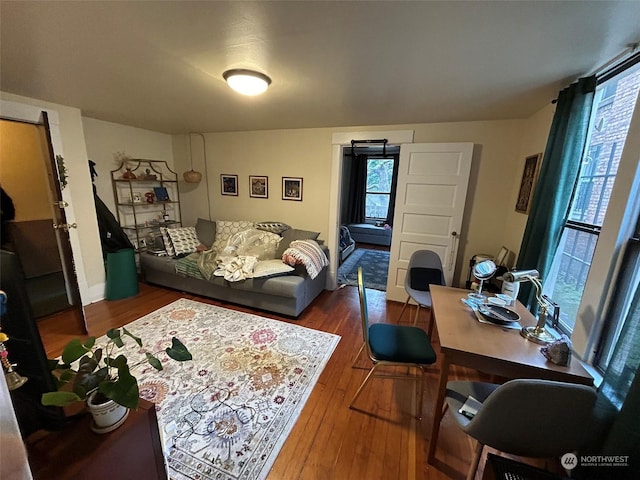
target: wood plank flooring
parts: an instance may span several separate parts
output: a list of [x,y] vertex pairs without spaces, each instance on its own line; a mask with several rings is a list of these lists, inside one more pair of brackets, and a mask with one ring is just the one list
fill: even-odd
[[[439,371],[438,363],[426,373],[422,421],[415,420],[417,397],[413,381],[373,379],[358,399],[357,410],[349,410],[349,403],[368,371],[370,362],[364,353],[358,360],[358,368],[351,368],[353,358],[362,344],[357,287],[345,287],[322,293],[297,320],[211,300],[167,289],[141,284],[139,294],[132,298],[115,301],[103,301],[87,306],[85,310],[90,335],[101,336],[109,328],[125,325],[179,298],[186,298],[260,315],[340,335],[341,339],[282,449],[269,475],[269,479],[368,479],[409,479],[424,480],[461,479],[465,477],[472,454],[472,442],[447,415],[443,418],[437,453],[437,466],[428,465],[426,459]],[[38,324],[45,347],[50,358],[59,355],[67,341],[80,333],[65,325],[64,313],[40,320]],[[371,321],[391,321],[399,315],[402,304],[386,301],[384,292],[366,290]],[[488,380],[477,372],[453,366],[451,378],[477,379]],[[427,314],[422,312],[419,326],[426,327]],[[436,353],[440,350],[436,338],[433,342]],[[412,317],[405,314],[404,321]]]

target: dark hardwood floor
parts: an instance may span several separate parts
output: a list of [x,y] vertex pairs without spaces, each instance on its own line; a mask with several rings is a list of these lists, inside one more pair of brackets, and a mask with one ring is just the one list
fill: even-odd
[[[282,449],[269,475],[270,479],[430,479],[464,479],[472,453],[472,441],[456,427],[452,419],[445,415],[442,424],[437,453],[438,466],[427,465],[426,458],[439,371],[438,363],[426,375],[422,421],[414,418],[416,393],[413,381],[373,379],[358,400],[357,410],[349,410],[349,403],[370,367],[370,361],[363,354],[357,364],[363,368],[352,368],[352,360],[362,343],[357,287],[348,287],[322,293],[297,320],[273,314],[231,305],[176,291],[140,284],[140,294],[131,298],[115,301],[103,301],[87,306],[85,310],[90,335],[100,336],[109,328],[125,325],[181,297],[252,313],[340,335],[341,339]],[[80,333],[65,325],[64,313],[37,322],[49,357],[59,356],[65,343]],[[402,304],[386,301],[384,292],[367,290],[371,322],[391,321],[399,315]],[[453,366],[452,377],[487,380],[477,372]],[[422,313],[419,325],[426,328],[427,313]],[[437,333],[433,346],[438,351]]]

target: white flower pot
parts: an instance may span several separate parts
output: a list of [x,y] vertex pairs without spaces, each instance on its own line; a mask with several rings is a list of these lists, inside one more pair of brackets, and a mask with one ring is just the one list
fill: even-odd
[[112,400],[99,404],[94,404],[93,402],[96,392],[92,392],[87,399],[87,406],[93,417],[91,428],[95,433],[107,433],[117,428],[124,423],[129,413],[129,409],[116,403]]

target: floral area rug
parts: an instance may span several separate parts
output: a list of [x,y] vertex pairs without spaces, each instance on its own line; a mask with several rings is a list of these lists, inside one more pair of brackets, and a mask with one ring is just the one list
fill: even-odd
[[[163,353],[157,355],[164,365],[164,371],[157,372],[146,363],[132,371],[138,379],[141,397],[155,403],[170,480],[195,479],[264,479],[268,473],[320,375],[339,341],[339,336],[283,322],[185,299],[181,299],[125,326],[131,333],[142,338],[144,347],[140,351],[133,341],[125,342],[128,355],[143,357],[143,350]],[[179,338],[192,353],[194,360],[180,363],[169,360],[164,353],[173,336]]]
[[338,273],[338,284],[357,285],[357,270],[360,265],[363,269],[366,287],[382,291],[386,291],[389,262],[389,252],[380,250],[356,249],[345,261],[339,268]]

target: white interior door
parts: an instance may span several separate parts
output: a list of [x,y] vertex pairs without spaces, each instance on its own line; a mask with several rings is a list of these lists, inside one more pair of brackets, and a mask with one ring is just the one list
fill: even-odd
[[464,210],[473,149],[473,142],[472,143],[402,144],[401,149],[397,190],[387,289],[387,299],[404,302],[406,298],[404,280],[411,254],[415,251],[426,249],[435,251],[441,258],[447,285],[451,285],[458,251],[458,242]]

